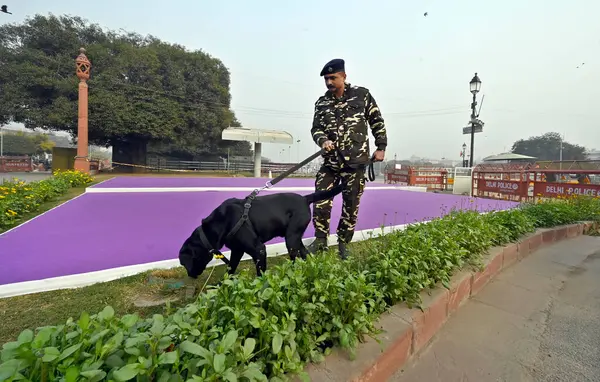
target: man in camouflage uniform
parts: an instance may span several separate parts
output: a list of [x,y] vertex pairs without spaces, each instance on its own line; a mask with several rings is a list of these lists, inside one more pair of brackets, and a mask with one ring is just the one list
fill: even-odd
[[[344,60],[334,59],[326,64],[320,74],[324,79],[328,91],[316,101],[311,135],[316,144],[327,151],[323,155],[323,164],[316,176],[315,186],[316,190],[329,190],[341,181],[344,186],[342,213],[337,230],[339,251],[342,258],[347,258],[346,245],[352,240],[356,224],[361,196],[364,192],[366,168],[370,159],[367,122],[370,125],[377,149],[373,157],[373,161],[383,161],[387,142],[386,130],[380,110],[368,89],[346,83]],[[312,253],[326,248],[333,199],[315,203],[313,217],[316,239],[307,249]]]

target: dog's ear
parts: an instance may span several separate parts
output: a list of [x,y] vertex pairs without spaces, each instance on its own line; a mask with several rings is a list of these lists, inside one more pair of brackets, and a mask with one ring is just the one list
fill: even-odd
[[213,244],[217,246],[217,250],[221,248],[223,244],[224,237],[228,234],[228,221],[226,213],[227,206],[222,204],[214,210],[213,210],[211,214],[202,220],[201,224],[203,228],[211,237],[214,241]]

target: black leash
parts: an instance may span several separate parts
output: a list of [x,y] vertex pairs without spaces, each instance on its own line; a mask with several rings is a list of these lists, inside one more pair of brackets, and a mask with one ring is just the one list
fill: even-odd
[[325,149],[321,149],[301,162],[287,170],[271,181],[267,182],[265,186],[266,189],[270,188],[296,171],[307,164],[311,162],[318,157],[322,155],[325,151]]
[[366,179],[367,181],[371,182],[375,181],[376,177],[374,167],[374,154],[369,161],[367,167],[367,175]]

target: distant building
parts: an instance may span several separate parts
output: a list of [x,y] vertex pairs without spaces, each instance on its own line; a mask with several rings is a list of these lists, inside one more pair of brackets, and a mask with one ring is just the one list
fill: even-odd
[[589,160],[600,160],[600,150],[594,149],[590,150],[589,149],[586,153],[588,161]]

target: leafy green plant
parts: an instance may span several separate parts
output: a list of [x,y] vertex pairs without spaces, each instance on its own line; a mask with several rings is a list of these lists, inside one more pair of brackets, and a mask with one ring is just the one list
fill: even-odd
[[490,247],[515,241],[538,227],[568,223],[593,216],[600,210],[600,199],[578,203],[574,201],[546,202],[482,215],[471,211],[453,211],[426,224],[416,224],[368,242],[368,251],[341,262],[335,253],[330,252],[272,267],[259,278],[246,271],[232,277],[226,274],[219,285],[211,287],[191,304],[166,314],[143,318],[133,314],[117,317],[110,306],[93,316],[83,312],[77,320],[70,319],[64,324],[23,331],[16,341],[3,345],[0,361],[0,381],[32,380],[39,381],[158,381],[162,382],[189,381],[284,381],[287,374],[297,374],[306,379],[303,369],[308,362],[319,362],[336,346],[346,350],[352,356],[358,344],[368,336],[378,338],[375,323],[380,314],[396,303],[405,302],[411,306],[420,304],[420,292],[441,285],[447,286],[455,271],[468,265],[476,264]]
[[38,211],[42,204],[64,194],[72,187],[78,187],[86,185],[92,182],[93,178],[89,175],[78,171],[70,170],[66,171],[55,171],[53,177],[44,180],[26,183],[15,178],[11,181],[4,181],[0,186],[0,230],[6,229],[14,225],[21,220],[24,214]]

